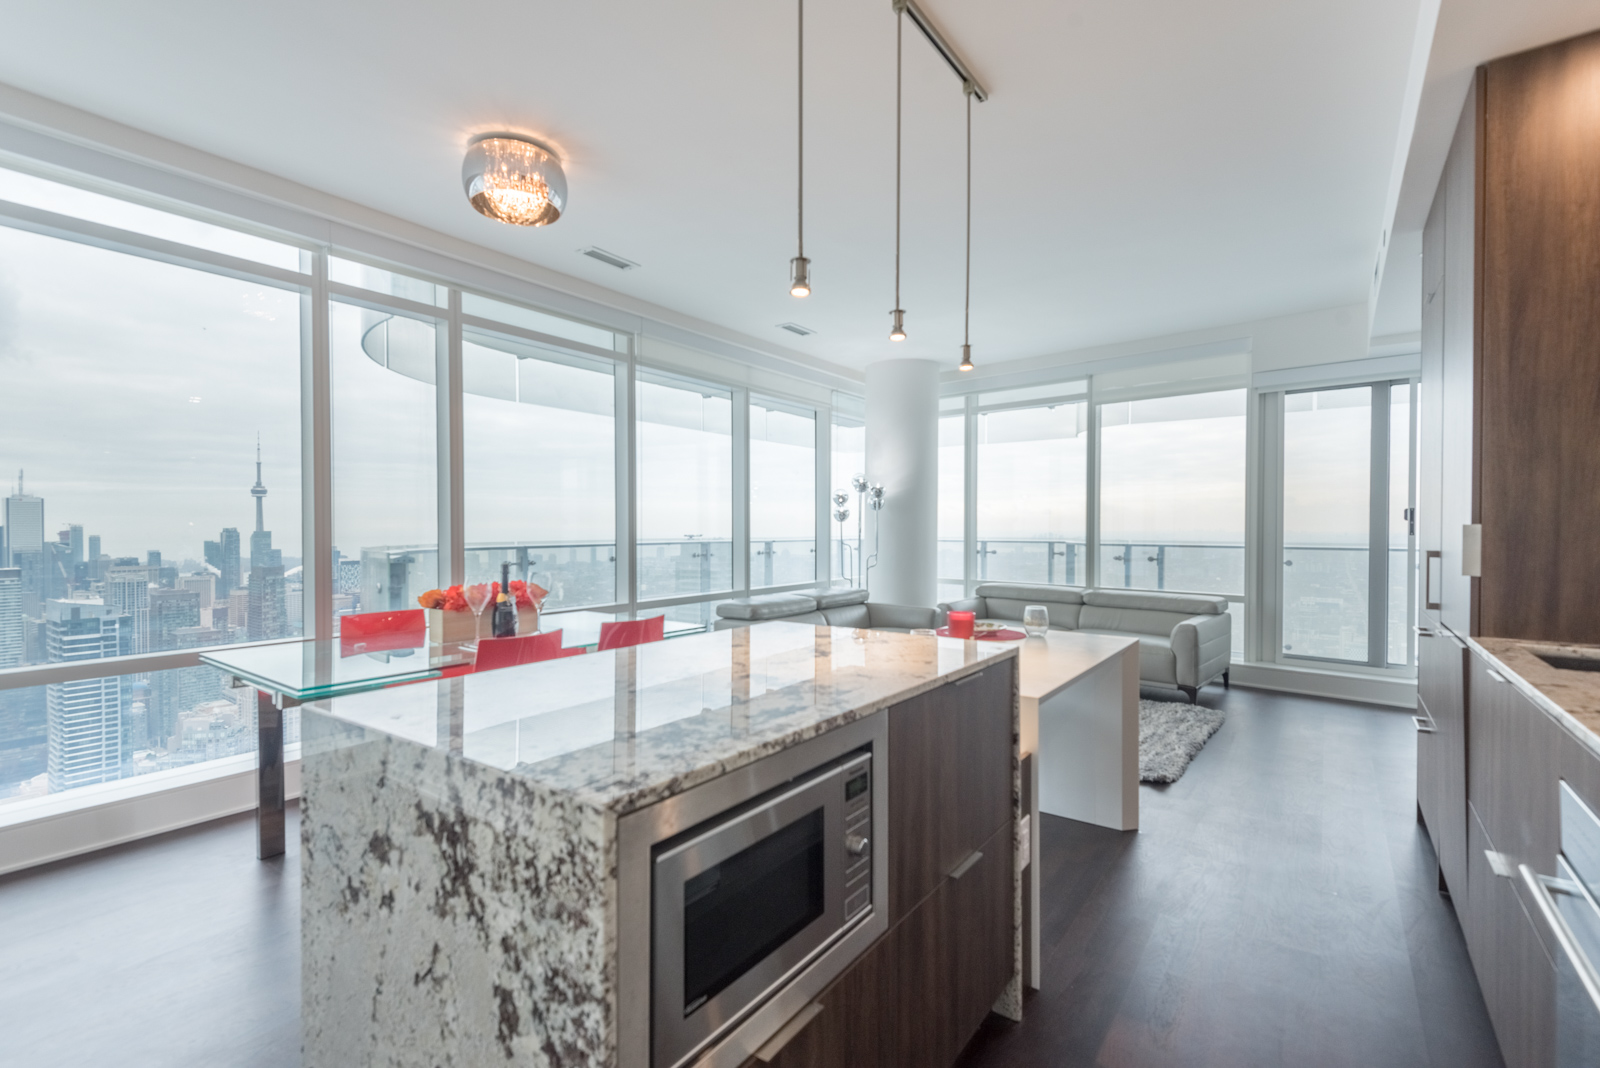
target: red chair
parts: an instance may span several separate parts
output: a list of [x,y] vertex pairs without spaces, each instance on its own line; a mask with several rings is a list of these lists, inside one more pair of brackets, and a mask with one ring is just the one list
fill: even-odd
[[421,648],[427,644],[427,627],[424,609],[356,614],[339,617],[341,656],[392,650]]
[[664,616],[657,616],[641,620],[602,623],[598,647],[601,651],[639,645],[664,639]]
[[584,654],[583,648],[567,649],[562,648],[562,630],[552,632],[497,639],[481,639],[478,644],[472,671],[484,671]]

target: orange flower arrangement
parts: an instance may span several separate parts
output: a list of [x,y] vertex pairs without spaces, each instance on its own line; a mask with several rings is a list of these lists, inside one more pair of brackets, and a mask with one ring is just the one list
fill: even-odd
[[[420,606],[426,609],[436,609],[454,612],[470,612],[461,585],[454,585],[445,590],[435,589],[429,590],[418,596],[417,600]],[[541,609],[543,600],[548,596],[548,591],[539,585],[514,580],[508,585],[518,608]],[[491,589],[489,602],[490,606],[497,600],[500,593],[499,582],[490,583]]]

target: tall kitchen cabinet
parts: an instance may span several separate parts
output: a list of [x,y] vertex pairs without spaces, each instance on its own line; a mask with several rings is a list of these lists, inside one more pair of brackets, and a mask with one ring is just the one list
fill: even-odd
[[1519,864],[1547,873],[1553,860],[1555,783],[1546,718],[1461,639],[1480,636],[1600,644],[1600,340],[1600,112],[1592,87],[1600,82],[1600,32],[1496,60],[1479,69],[1468,93],[1424,231],[1418,538],[1424,557],[1418,679],[1418,812],[1431,838],[1509,1068],[1547,1068],[1553,1061],[1554,949],[1516,872]]

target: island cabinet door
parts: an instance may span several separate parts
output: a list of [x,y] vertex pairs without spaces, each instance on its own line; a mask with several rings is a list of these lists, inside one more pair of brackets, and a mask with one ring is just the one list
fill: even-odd
[[1468,688],[1470,716],[1469,795],[1487,834],[1513,871],[1521,864],[1528,864],[1538,872],[1549,874],[1555,871],[1555,855],[1559,847],[1559,772],[1557,767],[1558,727],[1550,717],[1518,690],[1480,654],[1471,655]]
[[890,708],[889,728],[890,924],[896,923],[938,888],[943,879],[970,859],[1002,825],[1008,825],[1012,816],[1013,682],[1014,661],[1008,660]]
[[892,934],[877,941],[841,975],[805,1011],[810,1020],[767,1061],[752,1057],[745,1068],[886,1068],[896,1062],[894,1050],[896,1001],[895,982],[895,942]]

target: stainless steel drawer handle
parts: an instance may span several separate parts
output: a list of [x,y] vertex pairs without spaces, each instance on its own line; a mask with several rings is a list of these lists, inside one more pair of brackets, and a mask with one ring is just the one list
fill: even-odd
[[1600,1010],[1600,978],[1584,953],[1578,945],[1572,932],[1550,896],[1550,885],[1560,885],[1561,880],[1552,880],[1537,874],[1525,863],[1518,867],[1522,878],[1562,951],[1572,966],[1596,1010]]
[[1429,734],[1436,733],[1436,728],[1430,721],[1419,716],[1414,716],[1413,719],[1418,733],[1425,734]]
[[777,1058],[790,1041],[810,1024],[823,1010],[824,1006],[819,1003],[812,1003],[794,1017],[755,1053],[755,1058],[762,1063],[770,1063]]
[[1498,683],[1507,684],[1508,680],[1505,676],[1493,668],[1488,668],[1486,673],[1490,679]]
[[953,880],[959,880],[975,865],[982,859],[983,855],[981,851],[974,851],[951,871],[948,876]]
[[1422,637],[1436,637],[1437,633],[1432,629],[1419,626],[1414,629],[1418,635]]
[[984,671],[980,671],[962,678],[955,681],[953,685],[957,687],[963,686],[982,677]]

